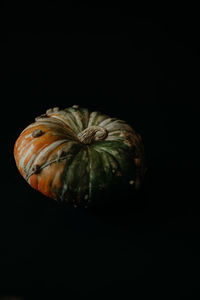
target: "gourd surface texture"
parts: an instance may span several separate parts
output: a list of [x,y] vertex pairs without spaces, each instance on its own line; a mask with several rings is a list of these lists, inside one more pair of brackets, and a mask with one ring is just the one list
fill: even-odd
[[31,187],[37,190],[48,197],[71,204],[87,206],[96,198],[100,195],[112,195],[111,191],[123,190],[126,195],[126,188],[139,189],[144,175],[145,168],[144,163],[144,150],[140,135],[135,132],[133,128],[124,121],[107,115],[97,111],[90,112],[87,108],[82,108],[76,105],[64,109],[60,109],[57,107],[47,110],[46,113],[36,118],[34,122],[24,129],[16,141],[14,148],[14,155],[17,166],[21,174]]

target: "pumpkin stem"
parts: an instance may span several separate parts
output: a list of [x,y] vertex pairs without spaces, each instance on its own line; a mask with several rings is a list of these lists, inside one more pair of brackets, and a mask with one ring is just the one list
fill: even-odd
[[98,141],[103,140],[107,137],[108,133],[108,132],[105,128],[98,126],[90,126],[81,132],[77,135],[80,141],[85,144],[90,144],[94,141]]

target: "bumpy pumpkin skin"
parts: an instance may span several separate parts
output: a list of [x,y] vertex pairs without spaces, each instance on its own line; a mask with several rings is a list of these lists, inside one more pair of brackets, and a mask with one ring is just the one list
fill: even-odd
[[126,186],[131,186],[135,189],[139,188],[145,173],[144,158],[144,151],[141,137],[124,121],[111,117],[96,111],[91,113],[88,109],[75,106],[64,109],[55,108],[47,110],[46,113],[36,118],[34,122],[24,129],[16,141],[14,148],[14,155],[17,167],[24,178],[32,187],[48,197],[76,205],[81,205],[88,206],[102,191],[105,193],[120,186],[126,189]]

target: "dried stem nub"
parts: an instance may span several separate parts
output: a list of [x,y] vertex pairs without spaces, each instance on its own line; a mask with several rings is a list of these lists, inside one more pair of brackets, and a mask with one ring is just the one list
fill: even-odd
[[105,128],[98,126],[90,126],[81,132],[77,135],[80,141],[81,142],[85,144],[90,144],[95,141],[98,141],[103,140],[107,137],[108,133],[108,132]]

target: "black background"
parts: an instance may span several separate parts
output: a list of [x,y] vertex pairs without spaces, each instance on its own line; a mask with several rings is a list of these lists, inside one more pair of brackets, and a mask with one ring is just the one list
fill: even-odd
[[[102,298],[107,295],[111,297],[118,295],[125,298],[129,295],[138,299],[149,296],[192,297],[198,292],[200,259],[198,242],[200,233],[198,197],[194,190],[198,190],[199,160],[198,154],[199,82],[199,25],[198,12],[195,7],[154,6],[132,7],[128,5],[110,5],[97,2],[93,5],[69,1],[65,6],[60,2],[47,1],[39,5],[1,4],[1,18],[3,22],[1,40],[1,147],[2,152],[1,171],[0,232],[1,236],[0,253],[1,278],[0,285],[2,294],[15,294],[27,299],[53,294],[58,299],[63,295],[90,296]],[[142,191],[133,196],[125,193],[119,203],[100,210],[75,209],[60,205],[31,189],[23,179],[16,168],[13,156],[14,143],[21,131],[47,109],[56,106],[63,108],[76,104],[94,110],[99,110],[110,115],[127,121],[142,135],[145,148],[148,170]]]

